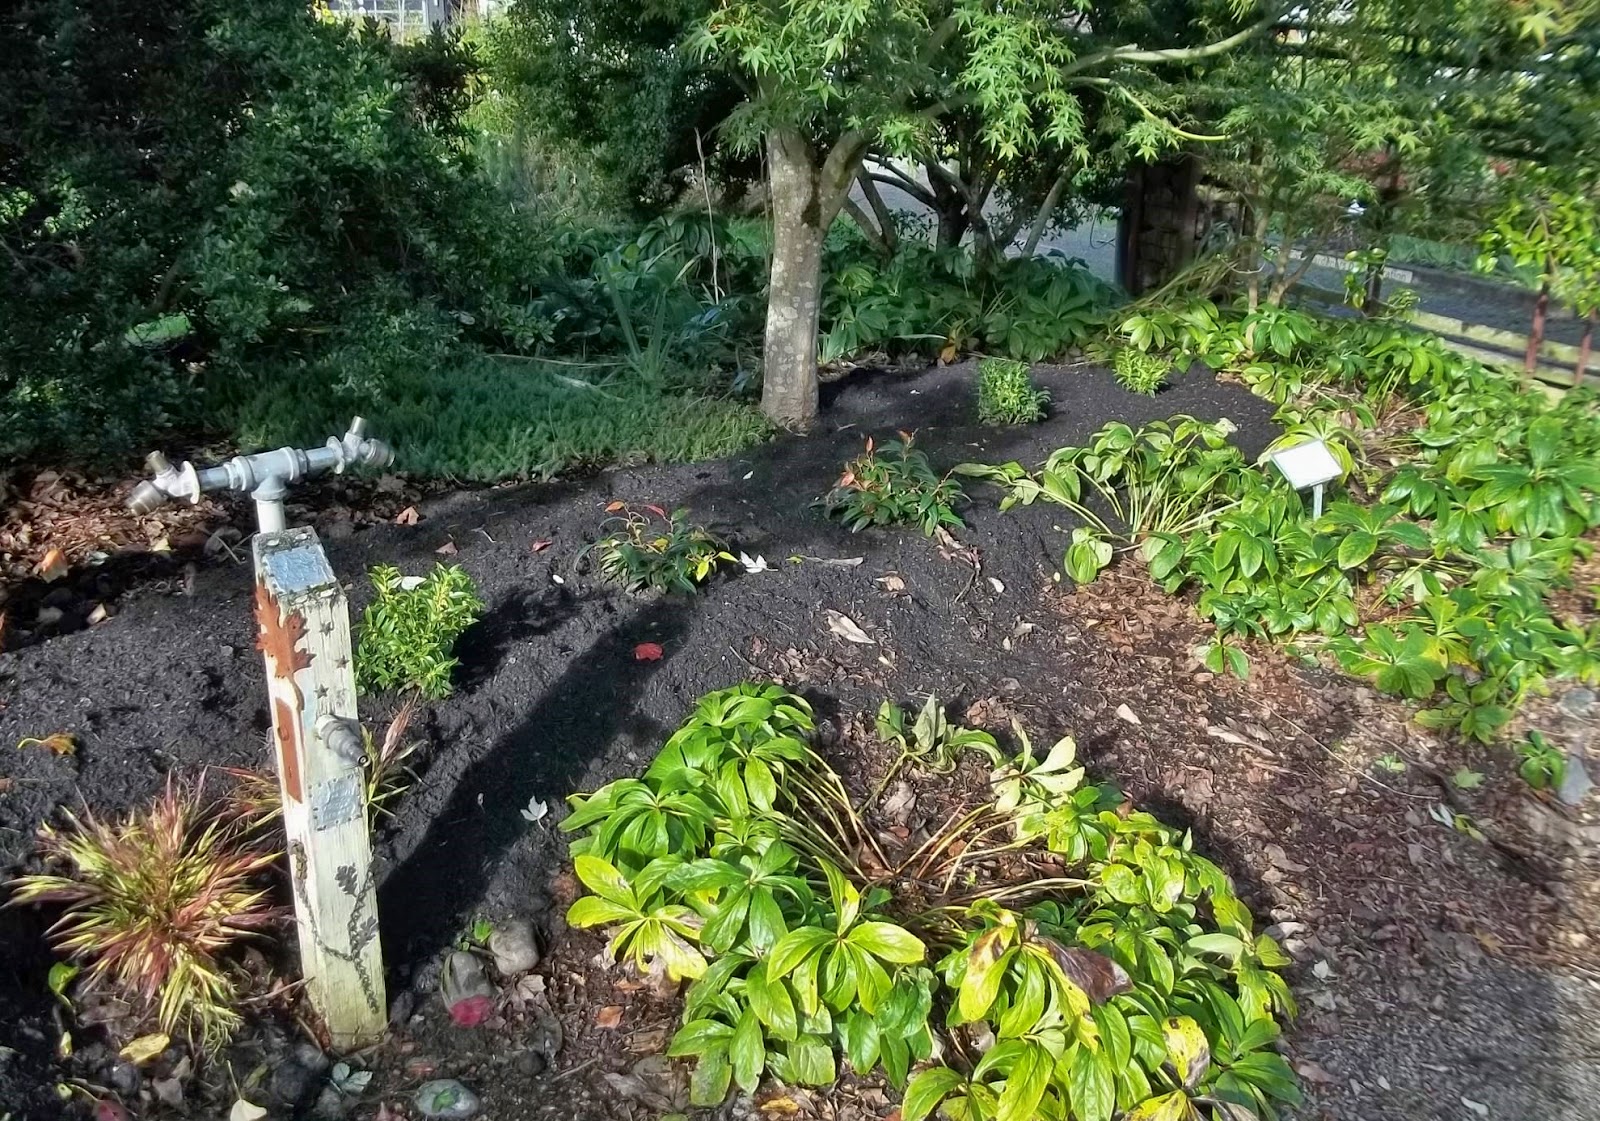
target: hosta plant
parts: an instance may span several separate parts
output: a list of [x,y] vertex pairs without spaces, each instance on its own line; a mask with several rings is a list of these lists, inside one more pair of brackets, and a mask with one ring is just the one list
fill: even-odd
[[[958,810],[931,835],[896,843],[856,807],[844,782],[809,744],[813,723],[807,703],[776,686],[750,684],[709,694],[639,778],[626,778],[574,799],[567,821],[579,878],[591,892],[571,905],[569,923],[606,929],[611,953],[637,969],[688,982],[682,1021],[668,1054],[694,1059],[692,1102],[718,1106],[733,1085],[753,1093],[764,1079],[799,1085],[831,1085],[845,1063],[861,1075],[876,1070],[904,1091],[903,1116],[918,1121],[936,1110],[953,1119],[1112,1121],[1113,1116],[1267,1118],[1298,1096],[1294,1078],[1273,1045],[1293,1002],[1277,970],[1288,958],[1254,923],[1220,869],[1192,851],[1189,836],[1119,806],[1121,794],[1086,782],[1069,738],[1038,759],[1018,727],[1019,754],[994,766],[987,797]],[[902,718],[888,732],[911,739]]]
[[276,855],[242,843],[237,833],[205,812],[198,790],[171,781],[151,804],[111,823],[86,812],[80,817],[68,813],[64,827],[43,826],[38,837],[41,857],[60,870],[24,876],[12,881],[12,905],[28,903],[59,905],[64,911],[48,932],[55,950],[84,967],[83,981],[120,997],[165,1033],[188,1036],[209,1049],[222,1043],[240,1023],[238,982],[226,959],[227,951],[242,939],[261,934],[275,917],[260,877]]
[[377,565],[370,572],[374,597],[363,613],[355,656],[356,679],[362,690],[407,689],[438,700],[453,691],[451,676],[457,662],[452,652],[457,638],[478,619],[484,609],[471,576],[459,566],[438,565],[425,577],[405,577],[393,566]]
[[869,437],[863,453],[849,462],[831,490],[818,502],[826,514],[857,531],[873,526],[894,525],[916,525],[929,537],[942,527],[963,527],[953,507],[965,498],[961,486],[948,475],[937,475],[924,454],[913,446],[912,434],[901,432],[899,440],[890,440],[879,446]]
[[982,424],[1011,425],[1032,423],[1044,418],[1050,394],[1033,383],[1027,363],[1010,359],[989,357],[981,359],[977,366],[978,415]]
[[693,593],[722,565],[737,563],[725,544],[702,525],[690,522],[687,509],[676,509],[669,514],[655,506],[632,508],[620,503],[612,503],[613,515],[602,525],[603,534],[593,547],[599,558],[599,570],[605,578],[631,592],[651,590]]

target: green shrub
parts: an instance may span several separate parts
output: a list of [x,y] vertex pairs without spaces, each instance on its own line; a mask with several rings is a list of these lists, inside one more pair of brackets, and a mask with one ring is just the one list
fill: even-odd
[[352,409],[371,420],[372,427],[396,448],[396,469],[414,475],[481,481],[550,476],[564,470],[621,463],[684,462],[730,455],[770,438],[772,428],[756,409],[740,401],[652,387],[623,376],[605,377],[605,368],[576,366],[553,361],[484,358],[457,347],[438,365],[419,359],[386,371],[381,394],[313,393],[288,372],[264,376],[229,417],[246,449],[320,442],[347,422]]
[[1036,363],[1088,342],[1111,300],[1111,289],[1084,268],[1055,257],[1004,258],[982,270],[967,249],[937,250],[918,240],[908,238],[895,256],[885,261],[848,223],[836,223],[829,235],[820,328],[820,358],[825,364],[872,350],[952,355],[969,349]]
[[592,547],[599,555],[599,570],[605,578],[631,592],[653,589],[691,594],[723,564],[736,561],[723,542],[702,526],[689,522],[687,509],[676,509],[669,515],[657,507],[626,508],[621,502],[611,506],[622,511],[607,519],[602,528],[608,530]]
[[978,362],[978,412],[980,420],[986,424],[1024,424],[1036,422],[1044,417],[1049,399],[1048,391],[1037,387],[1032,381],[1028,365],[1022,361],[985,357]]
[[1165,383],[1172,369],[1170,360],[1158,354],[1150,354],[1131,346],[1124,346],[1118,350],[1114,359],[1114,373],[1119,383],[1131,392],[1153,397]]
[[879,447],[868,437],[864,453],[849,462],[833,488],[818,503],[829,517],[844,522],[854,533],[870,526],[895,525],[916,525],[929,537],[941,526],[963,527],[953,505],[965,498],[961,486],[948,476],[936,475],[923,452],[914,448],[911,434],[901,433],[902,439],[888,441]]
[[484,608],[471,577],[461,567],[438,564],[427,577],[404,577],[396,567],[377,565],[370,572],[375,597],[363,613],[355,659],[357,681],[361,690],[413,689],[430,698],[440,699],[452,692],[451,674],[457,663],[451,652],[457,638],[476,621]]
[[[765,1074],[789,1084],[830,1085],[843,1058],[861,1076],[878,1069],[905,1092],[903,1115],[918,1121],[944,1102],[949,1114],[1103,1121],[1114,1114],[1185,1117],[1207,1100],[1231,1100],[1261,1118],[1299,1097],[1294,1076],[1272,1046],[1294,1004],[1277,968],[1290,960],[1270,937],[1258,934],[1224,873],[1191,849],[1188,836],[1143,813],[1116,813],[1120,793],[1085,783],[1069,738],[1037,760],[1019,728],[1020,753],[991,774],[992,796],[964,808],[924,844],[886,851],[839,776],[809,745],[813,720],[807,702],[773,685],[747,684],[707,695],[643,773],[576,797],[566,821],[578,877],[588,890],[568,911],[571,926],[607,928],[610,955],[691,983],[669,1055],[696,1059],[689,1089],[693,1105],[718,1106],[733,1085],[752,1093]],[[1067,870],[1054,878],[1038,878],[1027,859],[987,860],[990,851],[1049,856]],[[997,1042],[980,1055],[956,1042],[986,1032]]]

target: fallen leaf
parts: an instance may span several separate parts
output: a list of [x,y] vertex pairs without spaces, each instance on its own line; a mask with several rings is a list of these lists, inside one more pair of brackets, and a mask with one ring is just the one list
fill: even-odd
[[1301,1076],[1309,1081],[1326,1085],[1336,1084],[1340,1080],[1318,1064],[1310,1061],[1299,1061],[1294,1064],[1296,1070]]
[[97,604],[88,616],[87,621],[90,626],[99,624],[110,618],[110,612],[105,604]]
[[170,1044],[170,1037],[164,1033],[152,1033],[137,1037],[122,1048],[119,1053],[119,1057],[136,1065],[140,1065],[153,1059],[165,1051]]
[[619,500],[614,500],[606,505],[603,510],[607,513],[615,513],[626,508],[626,503]]
[[624,1010],[622,1006],[612,1005],[599,1009],[595,1017],[595,1023],[597,1027],[608,1030],[617,1028],[621,1021]]
[[1479,772],[1463,768],[1457,770],[1453,775],[1451,781],[1457,788],[1465,790],[1473,790],[1479,788],[1484,780],[1484,775]]
[[651,662],[661,660],[664,654],[664,649],[660,644],[649,642],[644,642],[636,645],[634,649],[634,657],[636,661],[647,661]]
[[1005,590],[1005,585],[1001,580],[995,577],[987,577],[988,582],[997,594],[1004,594]]
[[768,571],[770,567],[764,556],[759,555],[752,557],[748,554],[741,551],[739,555],[739,561],[746,571],[753,574]]
[[157,1099],[167,1105],[175,1107],[181,1106],[183,1102],[183,1092],[182,1083],[176,1078],[156,1079],[151,1082],[151,1087]]
[[1460,1099],[1462,1104],[1479,1116],[1485,1117],[1489,1115],[1489,1105],[1462,1096]]
[[666,520],[669,516],[666,510],[662,506],[651,504],[645,504],[644,508],[662,518]]
[[419,512],[415,506],[408,506],[399,512],[394,519],[394,524],[405,526],[416,526],[420,520]]
[[1130,724],[1137,726],[1142,725],[1142,721],[1125,702],[1119,705],[1115,711],[1115,715],[1120,719]]
[[7,777],[0,777],[0,795],[10,791],[14,784],[14,779]]
[[867,635],[853,619],[833,609],[826,609],[827,626],[832,633],[852,643],[868,645],[875,645],[876,641]]
[[76,746],[74,738],[71,733],[60,732],[42,738],[30,737],[22,739],[18,744],[19,750],[34,746],[46,748],[58,756],[70,756],[75,754]]
[[892,573],[878,578],[875,582],[886,591],[893,594],[905,591],[906,584],[903,578],[897,574]]
[[439,555],[453,556],[457,554],[459,550],[453,541],[447,541],[435,550],[435,553]]
[[828,558],[805,555],[799,555],[791,559],[798,561],[809,561],[837,567],[855,567],[861,565],[866,560],[864,556],[849,558]]
[[69,566],[66,556],[60,548],[51,548],[35,568],[35,575],[47,582],[52,582],[65,576],[68,572]]
[[543,819],[548,813],[548,804],[535,796],[530,799],[528,806],[520,811],[522,817],[530,823],[536,823]]
[[108,1099],[103,1099],[96,1102],[93,1113],[94,1121],[131,1121],[131,1116],[126,1108],[119,1103]]
[[535,553],[541,552],[549,548],[553,543],[551,539],[538,539],[531,542],[530,546],[530,550]]
[[164,536],[153,541],[150,546],[150,551],[154,553],[159,553],[163,554],[172,552],[172,546],[168,537]]
[[235,1100],[229,1114],[229,1121],[259,1121],[267,1116],[268,1112],[265,1108],[256,1105],[242,1098]]
[[785,1095],[779,1095],[761,1103],[759,1108],[762,1113],[771,1116],[796,1116],[801,1113],[801,1106],[792,1098]]
[[910,783],[903,781],[897,781],[892,791],[882,804],[882,812],[888,819],[903,822],[915,804],[915,795]]
[[1253,745],[1247,739],[1228,730],[1214,726],[1207,726],[1206,735],[1232,745],[1249,747]]
[[1319,980],[1326,981],[1331,979],[1334,975],[1332,968],[1326,960],[1320,960],[1313,965],[1313,974]]
[[1281,846],[1274,844],[1267,844],[1263,850],[1269,862],[1275,867],[1284,872],[1297,873],[1306,871],[1306,866],[1292,860]]

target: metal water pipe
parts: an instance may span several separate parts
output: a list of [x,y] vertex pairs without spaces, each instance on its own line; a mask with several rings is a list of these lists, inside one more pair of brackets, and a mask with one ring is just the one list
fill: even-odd
[[218,490],[248,493],[254,498],[260,532],[277,533],[286,529],[283,502],[289,483],[331,471],[339,475],[351,466],[386,467],[393,462],[393,450],[381,440],[365,436],[365,420],[357,415],[342,437],[330,437],[323,446],[306,449],[286,448],[235,457],[214,467],[198,468],[188,460],[176,468],[160,451],[152,451],[145,462],[153,477],[137,486],[126,502],[132,512],[145,516],[174,498],[197,504],[203,492]]

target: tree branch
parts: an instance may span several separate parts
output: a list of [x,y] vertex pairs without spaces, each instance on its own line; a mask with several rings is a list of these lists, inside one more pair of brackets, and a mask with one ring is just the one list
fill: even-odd
[[886,239],[884,230],[880,230],[873,222],[871,218],[855,200],[847,193],[843,202],[843,211],[848,214],[869,241],[879,250],[888,256],[894,251]]
[[883,238],[884,248],[892,255],[898,248],[898,233],[891,210],[886,206],[871,177],[862,166],[857,170],[856,179],[876,219]]
[[1129,62],[1153,64],[1166,63],[1184,63],[1202,60],[1226,53],[1276,25],[1282,16],[1274,12],[1230,36],[1207,45],[1197,47],[1144,50],[1133,44],[1112,48],[1079,58],[1063,67],[1060,74],[1068,76],[1106,63]]

